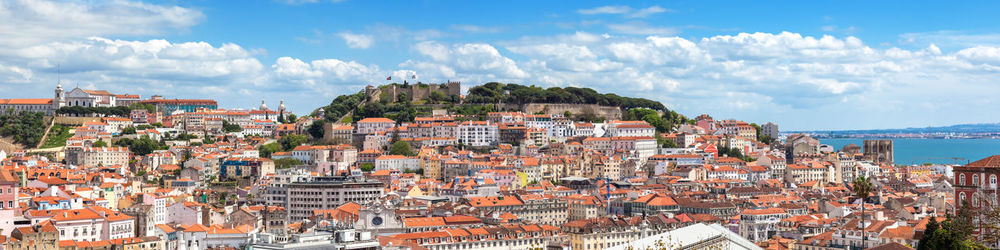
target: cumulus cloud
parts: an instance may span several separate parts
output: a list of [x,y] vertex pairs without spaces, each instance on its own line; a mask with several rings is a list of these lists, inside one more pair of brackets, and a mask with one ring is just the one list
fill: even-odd
[[[975,44],[960,44],[941,39],[947,46],[938,47],[931,35],[915,36],[901,48],[881,45],[875,48],[854,36],[806,36],[795,32],[726,34],[699,38],[678,37],[675,30],[637,21],[608,25],[610,35],[584,31],[491,42],[464,42],[441,38],[446,35],[436,30],[409,30],[398,26],[374,25],[360,32],[329,33],[328,39],[343,40],[352,48],[371,48],[375,42],[394,41],[411,50],[411,58],[384,68],[367,61],[335,58],[304,59],[280,56],[272,62],[262,62],[256,58],[263,49],[247,48],[234,43],[178,42],[158,39],[128,40],[107,37],[156,34],[189,27],[202,18],[200,12],[180,7],[117,1],[86,4],[74,2],[59,5],[46,1],[0,1],[0,52],[0,97],[46,97],[56,83],[57,67],[61,68],[63,85],[104,89],[117,93],[159,94],[181,98],[215,98],[226,107],[253,107],[260,97],[282,96],[298,113],[325,104],[336,95],[358,91],[365,85],[383,83],[386,76],[407,77],[416,74],[425,82],[458,80],[472,86],[489,80],[546,86],[582,86],[626,96],[635,96],[658,100],[690,116],[705,112],[721,118],[779,121],[783,128],[872,128],[928,125],[927,116],[949,123],[989,121],[1000,114],[996,109],[983,108],[1000,106],[992,95],[1000,91],[1000,48],[986,35],[979,35]],[[579,11],[583,14],[614,14],[626,16],[644,12],[623,6],[609,6]],[[450,28],[472,32],[485,27],[455,26]],[[109,23],[118,15],[129,23]],[[652,8],[650,14],[669,11]],[[58,16],[56,11],[75,14]]]
[[441,68],[446,68],[459,74],[475,74],[487,77],[492,77],[504,79],[521,79],[529,77],[528,73],[519,68],[513,60],[500,54],[496,48],[488,44],[482,43],[476,43],[456,44],[449,46],[433,41],[425,41],[415,45],[414,48],[418,53],[431,59],[428,63],[436,64]]
[[372,46],[373,40],[372,36],[361,34],[355,34],[348,32],[343,32],[338,34],[345,42],[350,48],[366,49]]
[[76,2],[40,0],[13,0],[0,2],[0,25],[0,46],[23,46],[52,40],[93,36],[128,35],[152,35],[161,34],[168,31],[188,28],[200,22],[204,17],[200,11],[177,6],[157,5],[138,2],[124,1]]

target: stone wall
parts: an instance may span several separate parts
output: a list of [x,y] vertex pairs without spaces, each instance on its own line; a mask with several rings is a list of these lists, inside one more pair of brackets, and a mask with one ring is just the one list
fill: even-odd
[[80,126],[88,122],[98,122],[102,119],[99,117],[80,117],[60,116],[55,116],[55,123],[58,124],[73,125]]
[[593,114],[599,117],[604,117],[608,119],[621,119],[622,115],[622,111],[621,108],[614,106],[604,106],[593,104],[572,104],[560,103],[556,104],[538,103],[530,103],[524,105],[521,109],[526,113],[532,114],[539,112],[543,112],[547,114],[562,114],[566,111],[568,111],[575,115],[584,114]]
[[448,83],[436,84],[426,84],[426,87],[420,87],[416,84],[409,84],[406,89],[400,86],[402,85],[388,85],[383,88],[379,88],[383,91],[377,92],[373,89],[368,91],[370,97],[374,97],[373,101],[381,98],[376,96],[383,92],[387,94],[387,97],[391,97],[394,102],[397,95],[404,92],[411,101],[415,101],[428,98],[431,92],[435,91],[439,91],[447,96],[454,95],[461,95],[461,86],[459,82],[446,82]]

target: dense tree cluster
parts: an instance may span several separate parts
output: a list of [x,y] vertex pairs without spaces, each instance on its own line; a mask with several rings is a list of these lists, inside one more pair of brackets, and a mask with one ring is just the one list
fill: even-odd
[[276,169],[284,169],[292,167],[292,166],[303,165],[303,163],[299,160],[294,158],[288,157],[284,158],[276,159],[274,161]]
[[616,106],[624,109],[641,108],[647,108],[657,110],[666,110],[665,106],[661,103],[647,99],[639,98],[622,97],[614,94],[601,94],[594,90],[589,88],[565,87],[567,88],[553,87],[545,89],[535,86],[526,86],[515,84],[507,84],[491,82],[486,84],[471,88],[465,100],[466,103],[511,103],[515,104],[536,103],[560,103],[583,104],[595,104],[607,106]]
[[272,142],[267,144],[261,145],[258,149],[259,154],[261,157],[270,158],[273,153],[282,151],[281,146],[280,144]]
[[974,228],[974,224],[973,220],[976,215],[969,205],[967,200],[958,210],[956,215],[947,214],[947,218],[943,221],[938,223],[936,218],[931,217],[918,244],[916,249],[920,250],[927,249],[989,249],[977,241],[972,235]]
[[113,143],[115,146],[126,147],[135,155],[145,155],[151,153],[156,150],[165,150],[169,148],[168,146],[161,142],[151,139],[147,136],[143,136],[138,139],[123,138]]
[[656,110],[645,108],[635,108],[627,110],[623,115],[623,120],[640,120],[645,121],[655,128],[658,133],[669,133],[678,124],[682,124],[687,122],[687,118],[682,115],[680,115],[674,111],[664,109],[662,117]]
[[241,132],[242,130],[242,128],[237,124],[232,124],[225,120],[223,120],[223,127],[224,131],[228,133],[233,132]]
[[308,138],[306,136],[302,135],[291,134],[282,137],[277,141],[282,147],[282,151],[289,151],[300,145],[302,145],[308,142]]
[[29,147],[33,147],[37,145],[45,132],[46,126],[43,120],[44,114],[40,112],[33,112],[23,111],[15,114],[12,109],[7,111],[5,115],[0,115],[0,136],[11,136],[14,142]]
[[415,153],[411,151],[411,149],[410,144],[403,141],[396,141],[391,145],[389,153],[391,155],[397,155],[412,156],[416,155]]
[[346,114],[350,112],[359,107],[359,106],[366,98],[364,91],[358,93],[349,95],[343,95],[339,96],[332,101],[329,105],[323,107],[324,111],[324,117],[329,121],[336,121]]

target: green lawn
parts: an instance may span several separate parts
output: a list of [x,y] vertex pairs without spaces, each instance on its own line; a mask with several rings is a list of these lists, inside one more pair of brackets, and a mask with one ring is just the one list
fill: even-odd
[[50,133],[46,140],[40,148],[49,148],[65,146],[67,139],[73,136],[73,134],[69,133],[70,127],[59,124],[55,124],[51,129]]

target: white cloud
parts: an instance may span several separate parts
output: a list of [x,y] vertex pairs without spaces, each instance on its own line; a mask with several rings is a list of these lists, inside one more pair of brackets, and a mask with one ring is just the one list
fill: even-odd
[[607,14],[622,15],[631,18],[645,18],[655,14],[666,12],[673,12],[673,10],[664,8],[660,6],[656,5],[640,9],[634,9],[628,6],[621,5],[617,6],[602,6],[589,9],[581,9],[577,10],[577,13],[585,15],[592,15]]
[[520,69],[513,60],[501,55],[499,51],[491,45],[483,43],[478,43],[456,44],[451,46],[447,46],[433,41],[427,41],[416,44],[414,48],[419,54],[429,57],[432,61],[427,63],[436,63],[440,67],[447,67],[449,71],[453,71],[459,74],[478,74],[484,76],[489,76],[506,79],[520,79],[529,77],[528,73]]
[[672,35],[678,33],[678,29],[667,27],[660,27],[652,26],[644,22],[637,21],[633,22],[624,23],[616,24],[608,24],[608,28],[612,31],[616,33],[622,34],[639,35]]
[[503,31],[503,28],[497,27],[491,27],[472,25],[452,25],[451,27],[452,29],[466,32],[471,33],[498,33]]
[[7,66],[0,64],[0,82],[19,83],[27,83],[32,80],[33,72],[29,69],[27,69],[15,66]]
[[581,9],[576,12],[586,15],[607,14],[625,14],[631,12],[632,8],[628,6],[603,6],[589,9]]
[[630,15],[630,17],[635,18],[644,18],[650,16],[650,15],[659,13],[668,12],[668,11],[672,12],[672,10],[660,7],[661,6],[652,6],[647,8],[641,9]]
[[348,32],[343,32],[338,34],[345,42],[350,48],[354,48],[365,49],[370,48],[373,43],[373,39],[371,36],[362,34],[355,34]]
[[152,35],[161,34],[168,31],[188,28],[198,23],[204,17],[201,11],[175,6],[158,5],[127,1],[72,2],[41,0],[12,0],[0,2],[0,39],[0,46],[25,46],[54,40],[96,36],[125,35]]
[[[9,1],[0,3],[0,97],[48,97],[56,81],[56,65],[61,65],[62,85],[104,89],[117,93],[159,94],[174,98],[215,98],[226,107],[254,107],[261,96],[272,102],[281,97],[298,113],[327,103],[336,95],[356,92],[368,84],[383,83],[386,75],[400,76],[419,74],[422,82],[463,81],[467,86],[489,81],[498,81],[547,86],[581,86],[621,95],[655,99],[690,116],[705,112],[717,117],[779,122],[783,128],[863,128],[919,126],[928,125],[927,116],[949,123],[994,121],[1000,111],[984,107],[1000,106],[992,95],[1000,91],[1000,42],[994,35],[940,32],[900,36],[902,49],[885,45],[874,48],[853,36],[807,36],[792,32],[770,33],[744,33],[696,38],[676,37],[676,30],[637,21],[608,25],[609,35],[587,29],[549,36],[524,37],[511,41],[485,42],[440,42],[447,34],[433,29],[411,30],[402,27],[376,24],[358,32],[330,33],[318,39],[343,40],[352,48],[370,48],[374,43],[393,42],[411,50],[414,57],[384,69],[369,62],[330,58],[307,60],[279,55],[273,62],[261,63],[256,57],[266,52],[230,43],[180,42],[157,39],[129,40],[114,37],[154,35],[191,27],[204,17],[198,11],[180,7],[119,1],[54,3],[46,1]],[[579,13],[633,15],[644,11],[607,5]],[[490,32],[489,27],[453,26],[455,30]],[[669,11],[652,8],[649,13]]]

